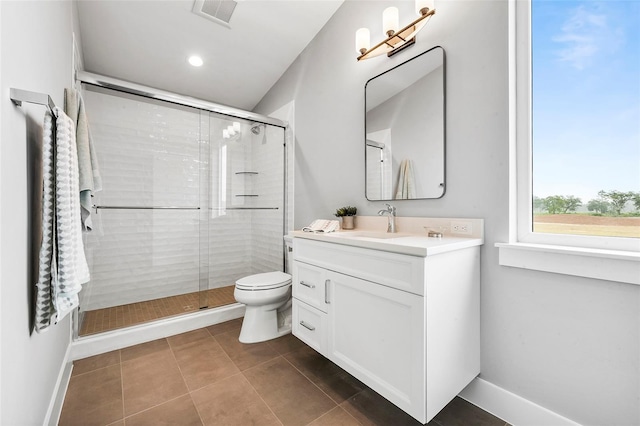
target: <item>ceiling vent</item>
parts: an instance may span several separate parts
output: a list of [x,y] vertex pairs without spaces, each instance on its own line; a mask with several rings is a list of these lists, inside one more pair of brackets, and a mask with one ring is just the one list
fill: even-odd
[[195,0],[192,11],[196,14],[219,24],[227,28],[231,28],[229,23],[233,13],[237,4],[237,1],[231,0]]

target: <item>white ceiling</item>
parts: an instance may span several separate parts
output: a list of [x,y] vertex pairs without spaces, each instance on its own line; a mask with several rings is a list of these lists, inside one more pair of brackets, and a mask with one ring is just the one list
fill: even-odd
[[[81,46],[86,71],[129,81],[217,103],[251,111],[341,5],[344,0],[239,0],[230,22],[231,30],[191,12],[195,0],[153,0],[131,1],[103,0],[77,0]],[[187,58],[195,53],[203,58],[205,64],[197,69],[187,64]]]

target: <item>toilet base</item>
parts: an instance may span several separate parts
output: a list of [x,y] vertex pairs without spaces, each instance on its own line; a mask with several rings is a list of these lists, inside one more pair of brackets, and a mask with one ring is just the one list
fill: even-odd
[[256,343],[274,339],[291,333],[291,308],[281,311],[277,309],[266,310],[251,306],[247,306],[245,313],[239,338],[240,343]]

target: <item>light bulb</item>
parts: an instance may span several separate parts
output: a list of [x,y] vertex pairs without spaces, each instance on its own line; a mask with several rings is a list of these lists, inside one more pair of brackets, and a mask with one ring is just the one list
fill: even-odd
[[236,133],[239,133],[241,129],[241,125],[240,122],[233,122],[233,128]]
[[399,13],[397,7],[387,7],[383,12],[383,31],[385,35],[390,36],[394,34],[398,31],[399,27]]
[[361,28],[356,31],[356,36],[355,40],[356,46],[356,51],[360,54],[364,54],[370,47],[370,32],[368,28]]
[[429,11],[435,9],[434,0],[416,0],[415,5],[416,13],[421,16]]
[[230,125],[227,128],[227,130],[230,136],[234,136],[236,133],[236,132],[233,127],[234,126]]
[[224,139],[228,139],[230,137],[229,133],[227,129],[223,129],[222,134]]
[[190,56],[188,59],[188,61],[191,65],[195,67],[199,67],[203,65],[203,60],[201,57],[194,55],[195,56]]

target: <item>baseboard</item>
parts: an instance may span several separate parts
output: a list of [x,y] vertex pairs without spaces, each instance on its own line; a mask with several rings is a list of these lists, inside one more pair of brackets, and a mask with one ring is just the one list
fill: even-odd
[[103,333],[93,336],[82,337],[71,344],[71,361],[76,360],[138,344],[174,335],[220,323],[242,317],[245,309],[244,305],[236,303],[227,306],[174,317],[157,321]]
[[580,426],[579,424],[532,402],[480,378],[475,378],[458,396],[509,423],[515,426]]
[[71,350],[71,344],[67,348],[63,361],[62,367],[59,373],[49,406],[47,410],[46,416],[43,422],[43,425],[55,426],[58,424],[64,401],[71,375],[73,366],[70,358]]

